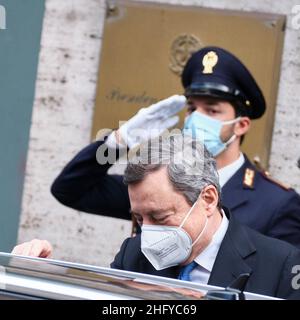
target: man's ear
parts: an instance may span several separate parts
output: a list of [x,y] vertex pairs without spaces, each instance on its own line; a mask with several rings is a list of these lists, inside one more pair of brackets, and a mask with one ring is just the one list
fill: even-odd
[[249,117],[241,117],[239,121],[236,124],[235,122],[234,130],[234,134],[238,137],[240,137],[247,133],[249,130],[251,125],[251,121]]
[[199,199],[203,205],[205,210],[206,210],[207,214],[208,217],[212,215],[215,211],[218,205],[219,201],[219,197],[218,192],[215,186],[211,185],[209,185],[204,188],[199,196]]

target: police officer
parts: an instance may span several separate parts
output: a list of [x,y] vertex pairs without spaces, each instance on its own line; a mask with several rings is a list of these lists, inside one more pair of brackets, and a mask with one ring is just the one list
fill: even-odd
[[[266,106],[263,94],[249,71],[239,59],[229,52],[223,49],[215,47],[206,47],[192,55],[185,67],[182,76],[182,81],[188,105],[188,114],[185,120],[184,131],[202,139],[207,148],[216,158],[222,193],[222,202],[239,221],[266,235],[284,240],[300,247],[300,197],[294,190],[274,181],[265,172],[257,170],[248,159],[240,150],[240,146],[245,135],[250,128],[251,120],[260,118],[264,114]],[[122,181],[122,176],[106,174],[111,165],[110,163],[99,165],[96,160],[96,153],[99,146],[106,144],[109,148],[117,150],[117,155],[124,150],[150,138],[147,133],[138,139],[132,133],[138,128],[160,128],[160,132],[174,125],[178,120],[175,115],[183,106],[186,100],[181,96],[173,96],[147,108],[143,109],[118,130],[109,135],[108,139],[93,143],[81,151],[64,169],[54,182],[51,189],[52,193],[58,201],[77,210],[119,218],[130,219],[130,206],[127,188]]]

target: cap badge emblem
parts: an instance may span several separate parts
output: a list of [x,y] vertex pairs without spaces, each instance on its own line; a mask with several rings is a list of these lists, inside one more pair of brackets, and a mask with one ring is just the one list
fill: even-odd
[[217,54],[213,51],[209,51],[203,58],[202,63],[204,67],[202,73],[207,74],[212,74],[213,72],[213,66],[214,68],[218,61],[218,57]]

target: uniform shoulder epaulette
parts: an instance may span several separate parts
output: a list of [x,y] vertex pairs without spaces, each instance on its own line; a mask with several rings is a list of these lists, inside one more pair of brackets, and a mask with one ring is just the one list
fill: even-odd
[[290,190],[291,188],[290,186],[281,182],[277,180],[272,177],[271,176],[269,172],[262,167],[260,161],[259,157],[254,157],[253,161],[255,166],[258,171],[264,178],[273,183],[277,185],[283,189],[286,190]]
[[291,188],[292,187],[287,184],[283,183],[280,181],[272,177],[271,176],[269,172],[267,171],[260,171],[261,175],[262,174],[264,178],[273,183],[277,185],[285,190],[287,190],[287,191],[291,189]]

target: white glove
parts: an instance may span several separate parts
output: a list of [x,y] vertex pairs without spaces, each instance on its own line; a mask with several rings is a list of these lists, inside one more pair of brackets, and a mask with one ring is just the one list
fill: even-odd
[[118,146],[122,148],[127,147],[132,148],[155,137],[157,137],[167,129],[174,126],[179,122],[179,118],[176,114],[184,108],[186,104],[186,98],[182,95],[174,95],[166,99],[160,101],[146,108],[139,109],[138,113],[121,126],[118,131],[120,140],[119,144],[117,143],[115,133],[116,132],[111,133],[106,142],[109,147],[113,147]]

